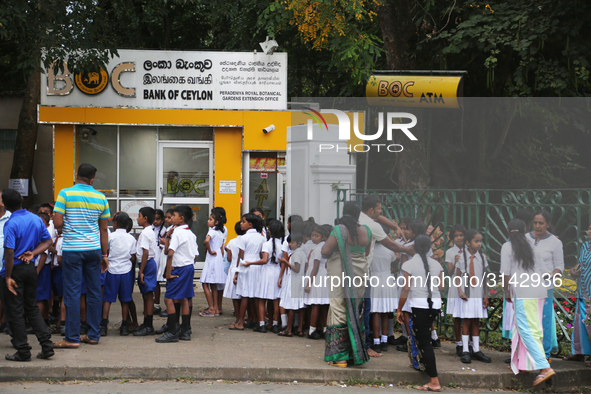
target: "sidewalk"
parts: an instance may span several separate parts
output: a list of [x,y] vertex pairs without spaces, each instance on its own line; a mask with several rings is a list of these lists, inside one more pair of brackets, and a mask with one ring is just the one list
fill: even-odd
[[[224,299],[224,314],[219,317],[204,318],[197,314],[206,304],[203,293],[199,292],[194,299],[191,341],[168,344],[157,344],[154,337],[120,337],[117,330],[120,323],[120,306],[112,304],[108,336],[102,338],[97,346],[81,344],[78,350],[56,349],[56,355],[50,360],[33,359],[27,363],[13,363],[0,359],[0,381],[13,381],[22,379],[45,380],[81,380],[114,378],[160,380],[184,377],[201,380],[300,382],[323,383],[327,381],[343,381],[353,378],[367,381],[378,380],[396,384],[400,382],[425,383],[428,379],[426,375],[410,367],[407,354],[398,352],[393,347],[380,358],[376,358],[362,366],[341,369],[329,366],[323,361],[324,341],[304,338],[285,338],[269,333],[263,334],[246,331],[229,331],[228,326],[233,320],[231,303]],[[442,386],[448,387],[450,383],[462,388],[482,388],[495,389],[531,387],[535,373],[514,376],[504,362],[508,354],[485,349],[485,353],[494,360],[490,365],[475,361],[471,364],[463,365],[455,354],[455,344],[444,343],[442,349],[436,349],[437,365]],[[586,363],[570,362],[554,359],[552,365],[557,374],[552,381],[553,388],[591,385],[591,368],[586,367]],[[0,333],[0,355],[14,352],[8,335]],[[41,348],[32,334],[29,338],[34,356]],[[139,313],[142,309],[141,296],[137,293],[133,294]],[[154,327],[159,329],[167,319],[154,317]],[[54,334],[54,342],[62,338]]]

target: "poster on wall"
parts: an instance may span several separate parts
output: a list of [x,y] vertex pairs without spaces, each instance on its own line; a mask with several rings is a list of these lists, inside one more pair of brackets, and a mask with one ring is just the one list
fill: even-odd
[[287,110],[287,53],[266,54],[249,52],[206,52],[182,51],[118,50],[119,56],[111,59],[105,68],[83,74],[71,74],[65,65],[63,73],[56,74],[52,68],[41,75],[41,105],[84,107],[172,108],[179,109],[250,109]]
[[122,212],[126,212],[129,216],[134,222],[134,225],[136,225],[140,209],[144,207],[148,207],[155,208],[155,200],[122,200],[120,203]]

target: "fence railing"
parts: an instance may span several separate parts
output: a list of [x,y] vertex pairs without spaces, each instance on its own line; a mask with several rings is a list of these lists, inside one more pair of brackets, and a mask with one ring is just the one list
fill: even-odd
[[[483,250],[489,260],[489,265],[492,272],[498,272],[500,265],[500,249],[508,238],[507,225],[519,208],[527,208],[534,212],[545,209],[552,215],[552,231],[563,243],[566,269],[562,286],[555,290],[555,310],[557,314],[557,331],[562,350],[570,344],[575,304],[573,299],[576,289],[576,282],[569,277],[569,269],[576,265],[581,245],[587,239],[586,232],[591,220],[591,189],[517,190],[472,189],[468,190],[365,190],[337,189],[337,217],[341,216],[342,203],[352,200],[362,202],[364,195],[373,194],[381,198],[384,215],[394,220],[407,216],[423,220],[429,227],[428,232],[437,248],[434,255],[443,257],[445,252],[451,245],[448,236],[448,231],[453,224],[461,224],[468,228],[477,229],[483,236]],[[483,325],[486,340],[493,333],[501,333],[502,302],[496,301],[489,310],[489,318]],[[448,319],[440,319],[440,329],[444,335],[453,336],[453,322]]]

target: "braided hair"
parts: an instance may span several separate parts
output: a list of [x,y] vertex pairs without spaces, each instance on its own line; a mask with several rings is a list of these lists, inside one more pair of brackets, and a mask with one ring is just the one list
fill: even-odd
[[282,223],[277,220],[273,220],[269,225],[269,231],[273,247],[271,257],[271,262],[274,264],[279,264],[275,256],[276,248],[276,244],[275,240],[280,238],[282,243],[284,242],[285,234],[284,228]]
[[427,282],[430,276],[430,271],[427,258],[427,254],[431,247],[431,241],[429,237],[423,234],[415,236],[414,247],[415,251],[419,254],[422,260],[426,276],[428,292],[428,297],[427,301],[430,310],[433,306],[431,285]]

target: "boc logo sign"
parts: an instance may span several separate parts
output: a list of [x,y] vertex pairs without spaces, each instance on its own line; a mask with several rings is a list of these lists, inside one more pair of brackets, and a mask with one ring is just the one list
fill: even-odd
[[106,70],[101,66],[99,71],[94,71],[83,74],[77,73],[75,76],[75,83],[79,90],[86,94],[93,95],[97,94],[103,91],[106,87],[109,79]]

